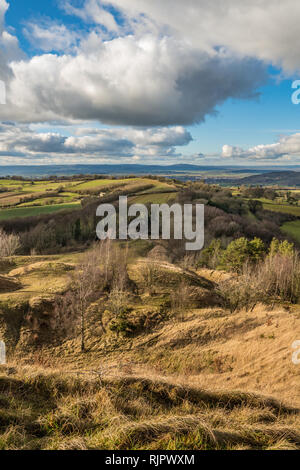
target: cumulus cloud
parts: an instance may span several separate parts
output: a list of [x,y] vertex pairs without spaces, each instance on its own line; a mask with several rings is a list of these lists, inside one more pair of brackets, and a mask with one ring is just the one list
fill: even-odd
[[228,145],[224,145],[222,152],[222,157],[226,158],[235,159],[258,160],[269,160],[288,159],[292,157],[296,157],[300,158],[300,132],[295,134],[281,137],[278,142],[270,144],[264,145],[258,145],[245,150],[241,148]]
[[8,106],[0,110],[0,119],[17,119],[24,122],[34,122],[64,119],[97,120],[104,123],[140,126],[154,126],[184,124],[203,121],[206,115],[215,112],[215,108],[229,97],[244,98],[253,95],[253,90],[265,79],[265,71],[261,64],[254,60],[236,58],[222,50],[208,54],[192,48],[185,42],[166,37],[156,38],[150,35],[139,39],[129,36],[103,42],[97,34],[91,34],[75,55],[62,55],[46,54],[27,60],[12,62],[11,67],[13,77],[8,86]]
[[57,51],[63,51],[65,52],[72,49],[76,45],[80,35],[74,31],[67,28],[64,24],[60,24],[52,21],[47,20],[39,23],[31,22],[27,24],[23,31],[28,40],[34,47],[46,52]]
[[59,132],[38,132],[27,125],[18,125],[8,122],[0,124],[0,155],[10,157],[21,157],[25,159],[42,158],[50,158],[55,155],[65,158],[72,156],[107,159],[114,158],[128,158],[151,157],[155,156],[165,158],[172,156],[179,156],[174,147],[187,145],[192,139],[191,135],[182,127],[165,128],[144,130],[131,128],[127,129],[118,128],[114,129],[86,129],[82,128],[73,136],[66,136]]
[[294,0],[229,0],[215,0],[211,1],[203,0],[143,0],[102,0],[102,4],[110,4],[122,10],[124,15],[139,18],[141,14],[145,14],[161,25],[167,26],[171,33],[183,37],[198,48],[209,50],[221,45],[226,47],[244,57],[251,56],[282,67],[288,72],[300,70],[300,50],[294,45],[298,43],[299,29],[300,3]]
[[[130,34],[104,39],[96,27],[83,38],[75,48],[76,39],[73,33],[64,26],[53,24],[47,26],[31,23],[26,29],[45,51],[64,50],[64,54],[47,53],[24,59],[15,58],[6,62],[11,75],[7,80],[7,106],[0,108],[0,119],[27,122],[38,122],[56,120],[94,120],[115,125],[152,126],[181,125],[203,121],[208,114],[215,113],[217,107],[229,98],[247,98],[254,95],[257,88],[266,78],[265,67],[254,58],[242,57],[221,47],[208,49],[199,45],[192,45],[186,38],[164,33],[163,25],[158,31],[140,31],[138,27]],[[99,23],[116,32],[119,28],[114,15],[97,0],[87,0],[83,9],[68,6],[69,11],[85,20]],[[1,0],[4,14],[7,8],[6,0]],[[66,52],[70,46],[72,51]]]
[[9,5],[6,0],[0,0],[0,80],[8,82],[12,77],[12,71],[9,66],[9,63],[13,60],[18,60],[25,56],[20,49],[19,44],[17,38],[8,32],[5,28],[5,15],[9,7]]

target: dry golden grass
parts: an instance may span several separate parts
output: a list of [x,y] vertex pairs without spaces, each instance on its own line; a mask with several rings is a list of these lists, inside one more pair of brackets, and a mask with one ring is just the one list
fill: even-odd
[[80,377],[57,371],[47,372],[28,367],[19,370],[15,376],[7,376],[4,372],[0,373],[0,449],[122,449],[126,450],[145,449],[226,449],[239,448],[258,449],[281,448],[300,448],[300,433],[299,410],[287,406],[276,400],[251,394],[227,392],[222,393],[208,392],[196,387],[183,386],[162,380],[137,377],[119,376],[110,379],[90,376]]
[[[290,408],[300,408],[300,367],[292,364],[292,343],[300,338],[300,305],[276,304],[272,306],[258,305],[251,311],[238,311],[231,313],[220,306],[208,307],[204,300],[196,306],[187,301],[183,309],[172,307],[171,291],[178,295],[183,282],[188,297],[197,289],[214,294],[214,285],[230,279],[230,274],[202,270],[196,273],[170,264],[134,259],[128,271],[139,291],[128,297],[128,320],[138,327],[130,336],[110,329],[113,312],[108,312],[109,304],[103,306],[103,298],[91,306],[91,316],[87,315],[86,354],[80,354],[80,337],[75,336],[54,344],[50,343],[39,349],[18,349],[15,358],[10,354],[11,367],[18,371],[0,371],[0,448],[7,449],[248,449],[300,449],[300,430],[299,415]],[[22,289],[14,293],[0,295],[1,309],[5,302],[21,300],[31,303],[37,298],[46,298],[65,289],[68,281],[68,266],[76,262],[78,254],[65,256],[15,260],[14,267],[22,284]],[[144,267],[149,267],[153,289],[145,293]],[[101,371],[100,375],[94,374],[91,369]],[[276,400],[284,400],[285,406]]]

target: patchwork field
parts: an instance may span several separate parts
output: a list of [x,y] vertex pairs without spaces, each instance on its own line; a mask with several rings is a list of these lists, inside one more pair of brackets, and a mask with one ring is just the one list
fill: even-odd
[[[117,179],[112,179],[76,180],[52,182],[47,180],[43,181],[36,180],[31,182],[19,180],[0,180],[0,220],[5,220],[20,217],[28,217],[54,213],[63,210],[75,210],[81,207],[81,201],[86,198],[93,196],[102,197],[115,191],[124,191],[125,194],[136,194],[141,193],[140,198],[137,198],[137,202],[145,203],[149,202],[162,203],[167,202],[176,196],[177,187],[171,182],[169,183],[147,178],[137,178]],[[173,194],[163,194],[168,191]]]

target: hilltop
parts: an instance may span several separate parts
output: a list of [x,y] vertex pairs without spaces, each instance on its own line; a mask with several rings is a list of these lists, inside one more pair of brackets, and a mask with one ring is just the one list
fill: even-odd
[[15,257],[2,268],[2,276],[18,283],[18,290],[0,293],[0,329],[8,347],[9,365],[0,371],[0,404],[5,405],[0,411],[0,448],[63,449],[179,449],[241,449],[300,448],[299,393],[300,370],[291,361],[291,345],[300,332],[300,310],[298,306],[259,304],[250,311],[243,309],[231,313],[223,306],[218,287],[223,281],[232,279],[233,274],[205,269],[191,270],[168,261],[168,252],[164,261],[157,260],[163,251],[140,246],[138,253],[144,252],[144,256],[137,255],[136,246],[132,245],[128,255],[129,289],[124,310],[124,299],[116,303],[102,295],[91,304],[86,319],[86,353],[81,353],[79,333],[63,323],[55,308],[55,298],[66,293],[73,272],[83,255],[79,253],[38,257]]

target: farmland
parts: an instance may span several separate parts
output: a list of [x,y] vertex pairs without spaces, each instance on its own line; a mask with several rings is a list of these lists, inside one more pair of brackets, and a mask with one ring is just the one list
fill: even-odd
[[53,213],[65,210],[74,210],[79,209],[86,198],[93,197],[99,198],[117,191],[122,191],[126,194],[132,195],[132,201],[142,203],[154,202],[157,203],[164,203],[176,198],[177,187],[171,182],[166,182],[158,179],[142,178],[129,178],[125,179],[109,178],[98,178],[84,177],[78,180],[64,179],[55,181],[47,180],[26,180],[4,179],[0,180],[0,220],[4,220],[36,216]]
[[75,202],[68,204],[58,204],[33,207],[32,206],[9,209],[5,209],[0,211],[0,220],[12,219],[18,217],[29,217],[46,214],[50,214],[54,212],[65,210],[70,210],[80,208],[80,203]]

